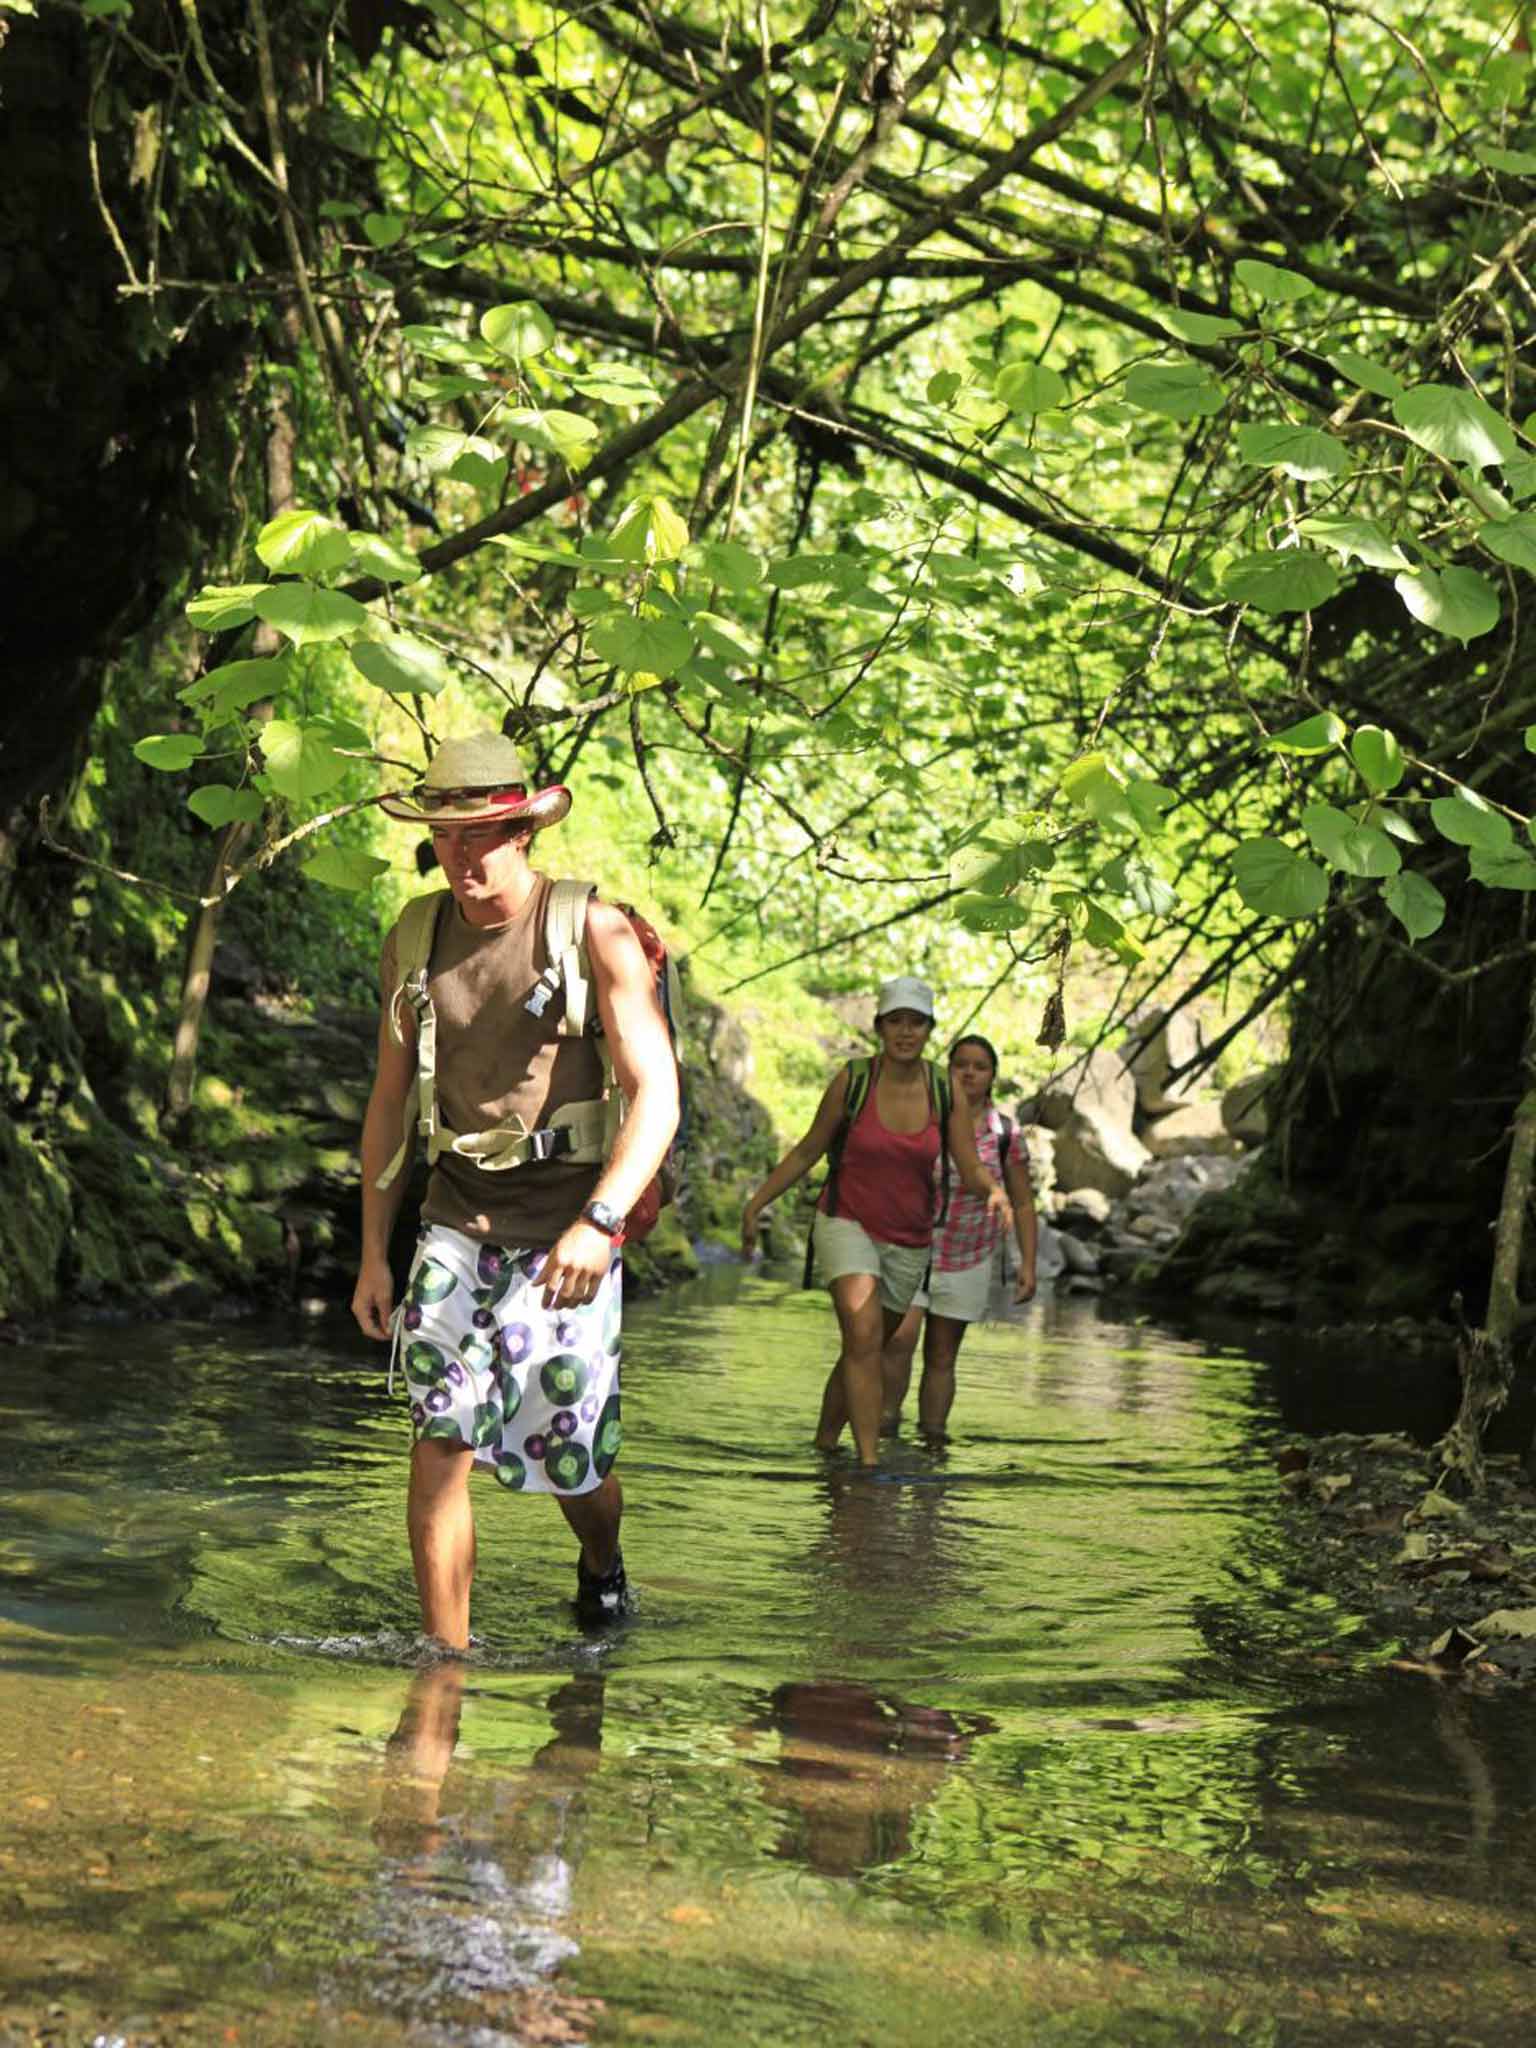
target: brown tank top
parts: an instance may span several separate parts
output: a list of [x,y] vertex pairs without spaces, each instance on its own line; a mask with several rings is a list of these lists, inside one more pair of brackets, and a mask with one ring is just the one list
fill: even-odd
[[[591,1037],[557,1037],[564,1004],[563,991],[538,1018],[525,1008],[526,999],[549,961],[544,937],[550,878],[540,874],[527,901],[509,923],[489,928],[471,926],[450,897],[439,912],[428,972],[437,1025],[437,1092],[441,1121],[452,1132],[482,1131],[518,1114],[535,1129],[565,1103],[592,1099],[602,1093],[602,1067]],[[553,1159],[492,1173],[445,1148],[431,1174],[422,1216],[481,1240],[509,1246],[552,1246],[591,1196],[602,1167]],[[396,926],[383,943],[380,984],[387,1005],[398,987]]]

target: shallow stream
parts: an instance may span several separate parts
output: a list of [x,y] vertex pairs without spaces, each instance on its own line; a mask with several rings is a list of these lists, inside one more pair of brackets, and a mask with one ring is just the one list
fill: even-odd
[[948,1455],[899,1441],[875,1482],[815,1457],[807,1444],[830,1335],[824,1300],[735,1270],[630,1312],[625,1337],[625,1546],[638,1612],[607,1639],[574,1624],[572,1543],[552,1504],[481,1486],[475,1658],[421,1668],[402,1527],[404,1408],[386,1397],[382,1358],[345,1329],[83,1330],[0,1359],[0,2043],[433,2044],[1009,2044],[1499,2044],[1536,2038],[1536,1736],[1529,1698],[1476,1699],[1381,1665],[1325,1594],[1298,1587],[1274,1525],[1282,1373],[1070,1302],[970,1337]]

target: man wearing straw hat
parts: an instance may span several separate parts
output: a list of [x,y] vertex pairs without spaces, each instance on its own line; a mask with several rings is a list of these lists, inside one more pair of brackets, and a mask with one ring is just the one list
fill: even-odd
[[[677,1068],[652,969],[626,916],[579,884],[554,884],[530,864],[534,833],[568,814],[571,794],[557,785],[533,791],[512,741],[492,731],[442,743],[417,789],[380,800],[389,816],[428,826],[448,891],[409,904],[384,942],[378,1064],[362,1136],[363,1246],[352,1311],[367,1336],[394,1343],[404,1368],[414,1429],[407,1522],[425,1631],[445,1647],[466,1648],[476,1541],[467,1483],[474,1466],[491,1471],[508,1490],[552,1493],[579,1542],[577,1607],[584,1620],[613,1619],[628,1600],[619,1540],[622,1494],[612,1464],[620,1438],[618,1365],[623,1221],[658,1171],[678,1122]],[[404,1300],[395,1305],[387,1248],[406,1178],[402,1170],[415,1131],[426,1133],[431,1167],[419,1243]],[[600,1031],[628,1112],[613,1137],[595,1031]],[[551,908],[572,903],[570,943],[550,958]],[[571,1023],[586,980],[596,1007],[591,1030]]]

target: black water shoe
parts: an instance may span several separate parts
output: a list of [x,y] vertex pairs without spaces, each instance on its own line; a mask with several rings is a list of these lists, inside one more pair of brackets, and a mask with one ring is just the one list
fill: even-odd
[[630,1597],[621,1551],[607,1572],[600,1575],[589,1571],[583,1558],[578,1557],[576,1607],[578,1619],[587,1624],[601,1624],[621,1620],[629,1611]]

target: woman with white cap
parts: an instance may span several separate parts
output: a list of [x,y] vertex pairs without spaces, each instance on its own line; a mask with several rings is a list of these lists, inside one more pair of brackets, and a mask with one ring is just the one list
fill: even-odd
[[[808,1132],[775,1167],[744,1207],[742,1252],[752,1256],[762,1210],[830,1153],[829,1171],[815,1217],[814,1249],[838,1316],[843,1346],[825,1391],[816,1442],[823,1451],[833,1449],[847,1419],[861,1466],[876,1465],[883,1403],[882,1351],[923,1283],[951,1160],[958,1181],[1009,1228],[1013,1215],[1006,1195],[980,1163],[970,1106],[951,1099],[946,1078],[923,1057],[934,1020],[933,990],[916,976],[897,976],[880,988],[874,1027],[882,1050],[873,1060],[848,1061],[831,1080]],[[935,1199],[935,1166],[941,1191]]]

